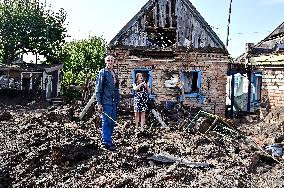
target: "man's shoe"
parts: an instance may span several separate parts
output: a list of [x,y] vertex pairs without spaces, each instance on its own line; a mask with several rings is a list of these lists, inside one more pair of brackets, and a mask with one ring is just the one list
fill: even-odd
[[104,145],[104,148],[110,151],[115,151],[117,147],[116,146],[112,144],[113,145]]

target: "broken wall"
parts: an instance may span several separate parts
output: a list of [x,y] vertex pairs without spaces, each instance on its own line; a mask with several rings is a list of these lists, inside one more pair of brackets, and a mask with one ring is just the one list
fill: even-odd
[[[118,64],[116,68],[120,81],[120,92],[122,96],[128,96],[128,98],[132,98],[132,91],[133,69],[144,69],[151,70],[152,74],[152,94],[158,104],[167,101],[172,101],[176,102],[182,100],[185,106],[200,107],[209,112],[223,116],[225,115],[226,86],[226,82],[228,65],[228,55],[220,53],[179,52],[175,52],[175,57],[165,59],[161,57],[150,57],[139,58],[135,56],[129,56],[130,52],[127,50],[116,49],[111,52],[118,58]],[[195,95],[188,94],[187,97],[182,91],[182,81],[183,71],[186,72],[195,71],[199,71],[201,76],[200,81],[200,92]]]
[[[261,97],[260,106],[256,106],[252,102],[252,109],[255,110],[260,108],[265,111],[279,107],[284,107],[284,57],[283,52],[279,52],[276,53],[262,54],[249,58],[249,62],[254,68],[256,72],[260,72],[262,76],[261,91]],[[253,84],[252,85],[252,94],[254,89]]]
[[264,103],[263,107],[271,107],[272,109],[278,107],[283,107],[284,105],[284,72],[283,68],[276,69],[272,69],[268,67],[262,70],[263,77],[262,80],[262,102]]
[[20,73],[18,71],[10,70],[6,70],[4,71],[0,71],[4,74],[2,75],[0,75],[0,89],[4,89],[4,88],[8,89],[6,88],[16,89],[20,90],[21,81],[20,77]]

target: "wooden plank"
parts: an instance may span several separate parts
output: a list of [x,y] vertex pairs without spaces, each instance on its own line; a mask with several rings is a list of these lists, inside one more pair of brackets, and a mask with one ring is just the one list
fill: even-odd
[[89,109],[93,104],[95,101],[95,97],[96,97],[94,93],[93,95],[90,100],[89,100],[87,104],[84,108],[82,112],[80,113],[79,118],[81,120],[84,118]]

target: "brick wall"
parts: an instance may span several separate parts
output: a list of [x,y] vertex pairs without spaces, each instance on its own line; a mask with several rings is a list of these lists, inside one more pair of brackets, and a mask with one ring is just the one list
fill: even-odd
[[272,109],[276,107],[283,107],[284,105],[284,74],[283,67],[281,71],[281,69],[275,69],[275,70],[267,68],[268,69],[264,69],[262,73],[263,74],[262,83],[262,102],[264,102],[272,108]]
[[[185,98],[184,103],[185,105],[193,107],[199,107],[209,112],[224,116],[225,112],[226,88],[226,76],[228,65],[228,56],[220,53],[201,53],[193,52],[189,53],[181,52],[177,52],[175,59],[147,58],[130,57],[127,50],[115,50],[111,52],[118,58],[118,64],[116,68],[120,81],[120,91],[122,96],[131,94],[132,86],[132,70],[135,68],[146,68],[152,70],[152,90],[156,97],[156,102],[160,103],[164,101],[177,101],[180,94],[179,86],[181,85],[181,72],[182,68],[187,71],[194,70],[201,70],[201,94],[205,99],[203,103],[197,98]],[[169,79],[169,75],[178,75],[179,82],[175,88],[167,88],[165,85],[165,81]]]

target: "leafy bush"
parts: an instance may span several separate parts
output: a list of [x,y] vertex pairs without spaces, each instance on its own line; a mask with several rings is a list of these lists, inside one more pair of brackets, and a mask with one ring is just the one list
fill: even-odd
[[104,57],[106,53],[107,49],[107,45],[104,39],[100,37],[90,37],[87,39],[79,40],[75,40],[70,42],[65,45],[61,54],[61,61],[64,65],[63,72],[63,79],[62,84],[64,93],[69,92],[69,85],[83,86],[85,82],[86,77],[91,76],[94,80],[97,73],[104,65]]

